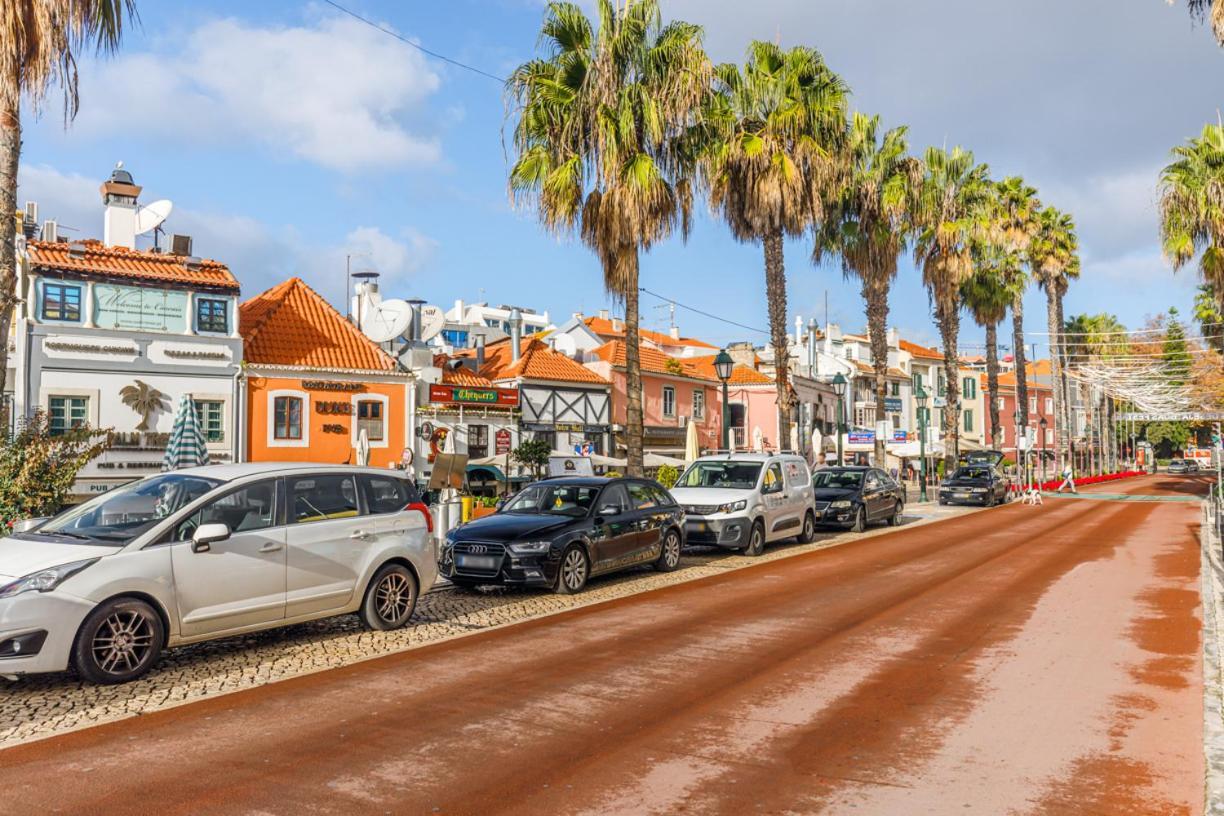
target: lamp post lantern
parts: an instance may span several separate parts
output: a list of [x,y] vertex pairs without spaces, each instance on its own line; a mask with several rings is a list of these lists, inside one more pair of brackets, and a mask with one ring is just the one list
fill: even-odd
[[715,372],[722,384],[722,450],[730,451],[730,443],[728,382],[732,374],[734,361],[724,348],[715,357],[714,364]]
[[838,372],[832,380],[832,386],[838,400],[837,411],[837,463],[839,467],[844,464],[843,448],[844,418],[844,398],[847,390],[848,382],[842,374]]
[[928,418],[926,404],[929,397],[920,384],[914,394],[918,407],[918,422],[920,453],[920,502],[928,501],[926,488],[927,478],[927,466],[925,452],[925,441],[927,434],[927,426]]
[[1043,416],[1039,421],[1041,437],[1041,473],[1042,483],[1044,484],[1046,480],[1046,431],[1048,424],[1047,419]]

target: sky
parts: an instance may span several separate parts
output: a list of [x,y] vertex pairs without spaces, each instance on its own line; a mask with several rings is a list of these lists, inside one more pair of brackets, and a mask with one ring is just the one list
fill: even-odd
[[[71,238],[101,237],[100,184],[120,160],[144,189],[141,202],[169,197],[175,206],[165,230],[193,235],[195,254],[227,262],[249,296],[297,274],[342,308],[347,267],[380,271],[383,297],[419,297],[448,309],[457,300],[515,304],[548,312],[555,321],[616,306],[604,292],[598,260],[574,238],[548,234],[530,211],[513,209],[506,194],[509,123],[501,84],[427,55],[322,3],[140,0],[140,24],[128,31],[117,56],[81,60],[81,112],[66,127],[56,91],[36,110],[27,110],[18,199],[39,201],[41,218],[56,218]],[[752,38],[816,47],[850,85],[853,107],[909,129],[911,147],[963,145],[996,176],[1022,175],[1048,203],[1072,213],[1079,227],[1084,273],[1067,294],[1066,314],[1110,312],[1132,328],[1172,306],[1189,315],[1197,279],[1193,267],[1174,274],[1159,252],[1156,207],[1158,173],[1174,147],[1217,118],[1224,88],[1224,54],[1206,29],[1192,25],[1181,0],[1029,0],[1023,4],[991,0],[663,0],[664,16],[699,23],[714,61],[738,61]],[[739,243],[703,208],[687,243],[675,238],[642,257],[641,285],[675,302],[681,332],[717,343],[767,339],[761,246]],[[544,4],[538,0],[458,0],[437,4],[340,0],[344,6],[433,51],[501,77],[534,55]],[[813,266],[810,241],[800,238],[786,244],[790,318],[829,320],[857,332],[866,323],[858,286],[844,280],[836,260]],[[939,339],[919,273],[907,256],[893,290],[890,320],[910,340],[933,344]],[[1034,288],[1025,300],[1029,343],[1043,343],[1046,298]],[[670,311],[664,299],[642,296],[643,326],[666,329]],[[981,353],[982,333],[966,316],[960,336],[964,353]]]

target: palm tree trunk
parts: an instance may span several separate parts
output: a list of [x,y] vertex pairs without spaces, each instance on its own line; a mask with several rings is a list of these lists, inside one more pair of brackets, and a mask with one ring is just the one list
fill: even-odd
[[765,236],[763,243],[764,251],[767,301],[772,345],[774,349],[775,382],[777,394],[778,420],[778,438],[776,445],[778,450],[790,449],[792,400],[789,382],[789,369],[790,351],[787,336],[787,300],[782,231],[779,229]]
[[626,249],[624,261],[625,273],[624,277],[626,365],[626,418],[627,476],[643,476],[643,423],[642,386],[640,360],[639,311],[639,260],[637,248]]
[[[17,293],[17,263],[15,242],[9,230],[13,229],[13,216],[17,209],[17,179],[21,142],[21,134],[19,108],[6,108],[0,111],[0,214],[4,220],[0,222],[0,288],[0,396],[4,392],[6,384],[9,352],[9,335]],[[7,407],[0,403],[0,432],[8,427]]]
[[[1060,388],[1063,397],[1062,402],[1062,421],[1065,428],[1071,428],[1072,401],[1071,396],[1071,385],[1066,373],[1068,358],[1064,333],[1065,322],[1063,310],[1062,295],[1056,287],[1054,295],[1056,328],[1050,331],[1057,331],[1056,356],[1058,366],[1056,370],[1058,375],[1054,381],[1056,388]],[[1067,449],[1069,454],[1069,441]]]
[[998,386],[999,364],[997,344],[997,323],[990,322],[985,326],[986,340],[987,388],[989,405],[988,409],[991,447],[998,448],[999,422],[998,399]]
[[957,466],[959,454],[959,437],[960,389],[958,376],[959,366],[957,343],[959,328],[959,305],[954,297],[951,303],[944,304],[941,299],[937,299],[936,316],[944,350],[944,368],[946,384],[946,400],[943,412],[944,473],[949,476]]
[[1015,295],[1012,308],[1013,314],[1013,359],[1015,367],[1016,381],[1016,410],[1020,412],[1021,419],[1020,426],[1027,427],[1028,421],[1028,396],[1023,319],[1024,315],[1023,290]]
[[1067,433],[1056,433],[1056,445],[1059,469],[1067,462],[1069,433],[1070,427],[1067,421],[1066,407],[1067,395],[1063,388],[1061,357],[1061,334],[1059,330],[1057,297],[1053,285],[1046,287],[1047,299],[1047,326],[1049,334],[1051,366],[1052,366],[1051,388],[1054,400],[1054,415],[1057,421]]
[[[887,333],[889,280],[885,275],[877,276],[868,271],[863,279],[862,294],[865,301],[870,343],[874,369],[876,410],[875,415],[877,426],[887,418],[885,402],[887,395],[888,343]],[[875,464],[879,467],[885,467],[886,441],[877,433],[875,440]]]

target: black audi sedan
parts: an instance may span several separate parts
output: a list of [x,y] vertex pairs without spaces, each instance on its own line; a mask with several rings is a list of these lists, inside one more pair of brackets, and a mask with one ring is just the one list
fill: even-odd
[[987,507],[1007,502],[1009,496],[1009,481],[997,468],[986,463],[961,465],[940,485],[938,504],[979,504]]
[[906,499],[905,487],[894,480],[881,469],[864,466],[845,466],[819,469],[812,474],[817,524],[849,528],[855,532],[862,532],[869,522],[883,521],[892,526],[899,524]]
[[550,588],[565,594],[581,592],[590,577],[650,563],[659,571],[673,571],[679,564],[685,529],[683,510],[660,484],[649,480],[629,478],[564,477],[532,483],[521,490],[497,512],[449,531],[439,557],[439,572],[458,587],[499,584]]

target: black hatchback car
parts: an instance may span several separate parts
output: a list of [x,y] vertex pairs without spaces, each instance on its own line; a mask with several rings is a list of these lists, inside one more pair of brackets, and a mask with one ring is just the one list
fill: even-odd
[[906,499],[906,489],[881,469],[864,466],[825,467],[812,473],[817,523],[850,528],[853,532],[862,532],[869,522],[883,521],[892,526],[899,524]]
[[559,593],[580,593],[590,577],[649,563],[659,571],[669,571],[677,568],[684,543],[684,512],[664,487],[650,480],[629,478],[568,477],[541,481],[526,486],[495,513],[449,531],[439,556],[439,572],[458,587],[499,584],[552,588]]
[[975,464],[965,464],[959,467],[940,485],[938,504],[979,504],[987,507],[1007,502],[1009,495],[1010,486],[1008,480],[996,467],[984,462]]

